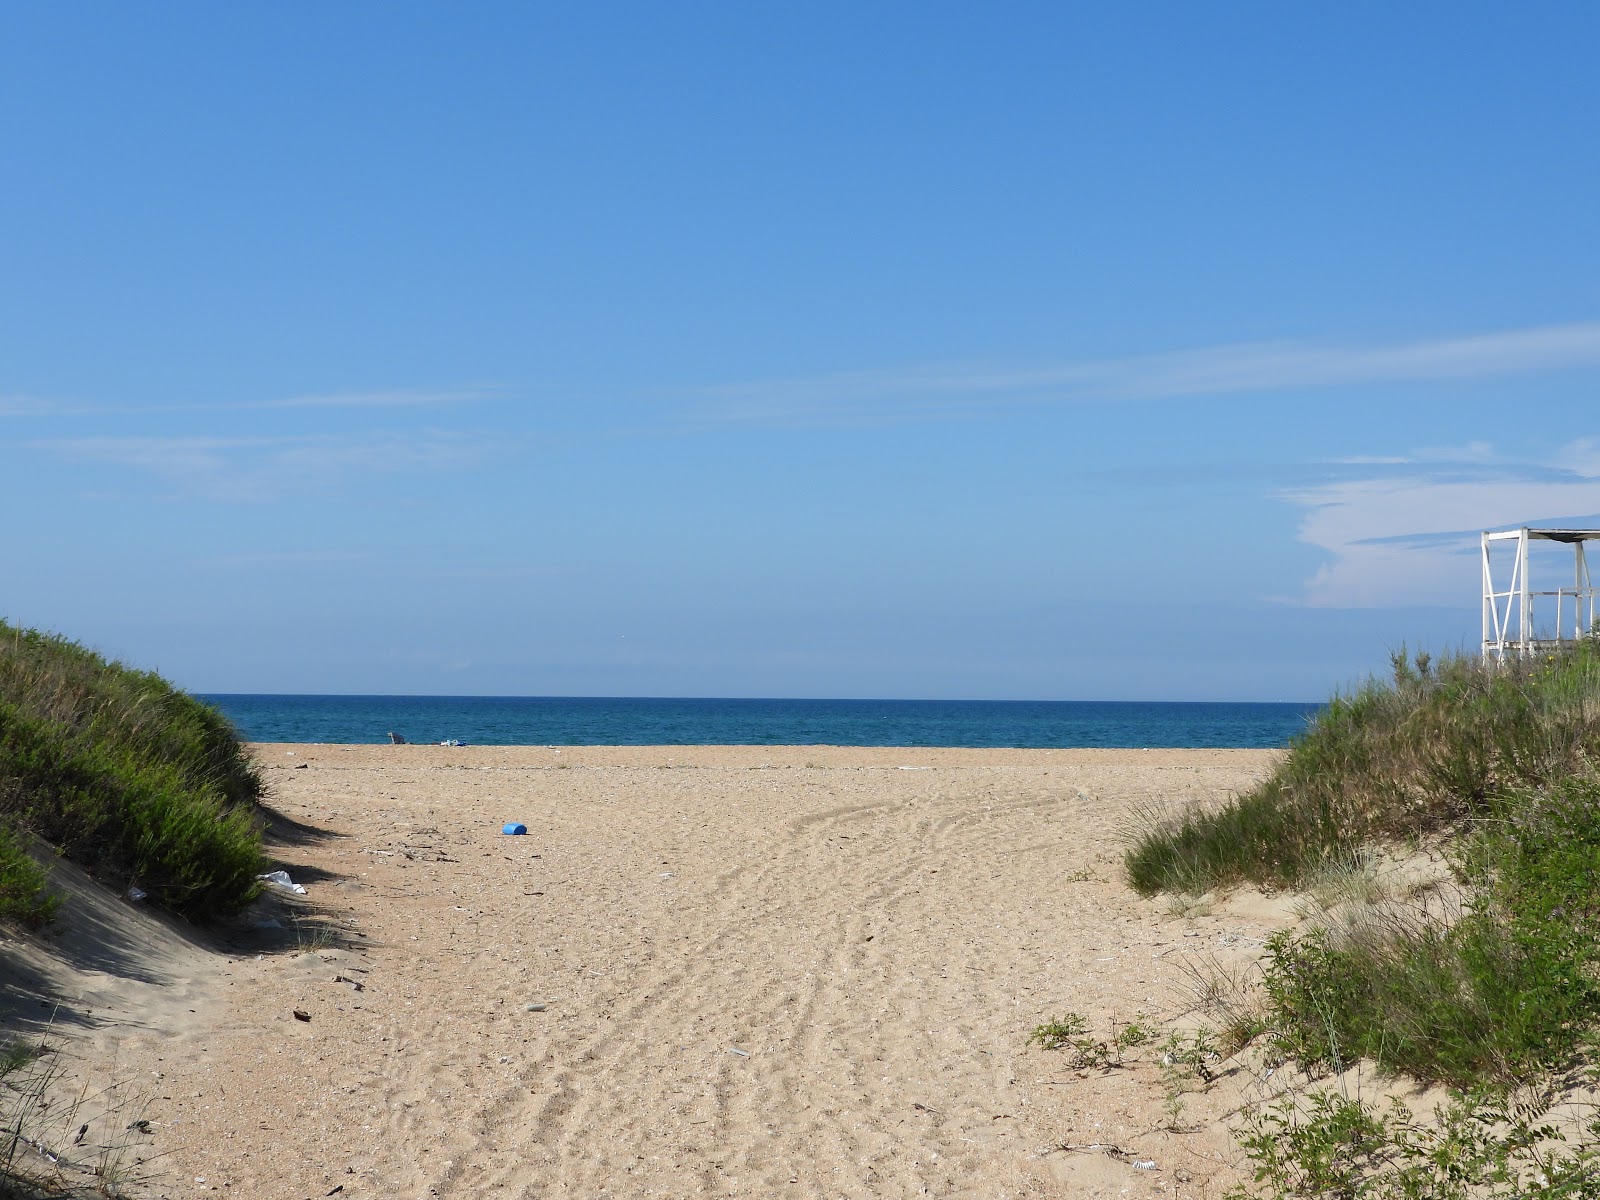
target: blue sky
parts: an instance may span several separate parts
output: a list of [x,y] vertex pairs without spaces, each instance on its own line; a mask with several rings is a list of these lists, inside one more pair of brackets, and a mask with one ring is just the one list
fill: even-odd
[[1600,159],[1596,5],[599,4],[81,4],[0,8],[0,614],[67,634],[201,691],[1315,700],[1383,665],[1392,646],[1469,647],[1478,637],[1477,530],[1534,521],[1600,522]]

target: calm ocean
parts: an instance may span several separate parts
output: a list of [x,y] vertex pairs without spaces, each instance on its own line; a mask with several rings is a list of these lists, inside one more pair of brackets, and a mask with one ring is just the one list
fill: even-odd
[[202,696],[222,711],[248,741],[271,742],[379,743],[393,730],[412,742],[524,745],[673,745],[722,744],[1071,748],[1100,747],[1281,747],[1304,728],[1319,705],[1282,703],[1073,702],[608,698],[253,695]]

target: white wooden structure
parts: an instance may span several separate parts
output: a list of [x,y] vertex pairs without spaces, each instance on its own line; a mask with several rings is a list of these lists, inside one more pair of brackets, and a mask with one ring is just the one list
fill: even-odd
[[[1578,640],[1595,628],[1597,591],[1591,580],[1584,544],[1600,539],[1600,529],[1523,528],[1484,532],[1481,537],[1483,590],[1482,629],[1483,658],[1503,663],[1508,655],[1525,657]],[[1551,590],[1532,587],[1529,547],[1535,540],[1569,544],[1573,551],[1572,585]],[[1513,550],[1507,577],[1504,549]]]

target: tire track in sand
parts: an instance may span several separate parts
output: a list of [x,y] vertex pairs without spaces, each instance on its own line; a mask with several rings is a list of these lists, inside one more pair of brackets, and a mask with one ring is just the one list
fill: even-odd
[[[545,1062],[498,1095],[469,1122],[474,1132],[498,1137],[494,1156],[457,1151],[431,1181],[439,1196],[708,1194],[815,1195],[951,1194],[1033,1182],[1019,1162],[1029,1140],[1019,1131],[1013,1066],[1022,1036],[1009,1015],[1016,950],[972,928],[973,912],[1003,903],[1008,886],[994,869],[1019,844],[1037,841],[1040,821],[1073,810],[1077,794],[1004,796],[995,777],[973,791],[974,773],[930,773],[897,783],[894,800],[840,805],[786,819],[770,836],[751,840],[701,888],[671,908],[677,948],[644,955],[625,978],[612,980],[606,1020],[573,1021],[547,1044]],[[1057,857],[1029,855],[1031,871],[1064,871],[1075,850],[1065,844]]]

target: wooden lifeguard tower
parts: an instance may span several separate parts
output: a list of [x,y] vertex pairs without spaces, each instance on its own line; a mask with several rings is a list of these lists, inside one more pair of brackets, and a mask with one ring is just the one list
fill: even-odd
[[[1484,659],[1503,663],[1508,655],[1524,657],[1560,648],[1586,636],[1595,629],[1597,590],[1591,580],[1585,552],[1586,543],[1600,539],[1600,529],[1543,528],[1524,527],[1502,531],[1486,531],[1481,534],[1483,587],[1482,652]],[[1572,585],[1551,590],[1532,587],[1530,544],[1540,542],[1570,544],[1573,556]],[[1513,550],[1507,575],[1505,548]],[[1506,586],[1497,587],[1497,576]]]

